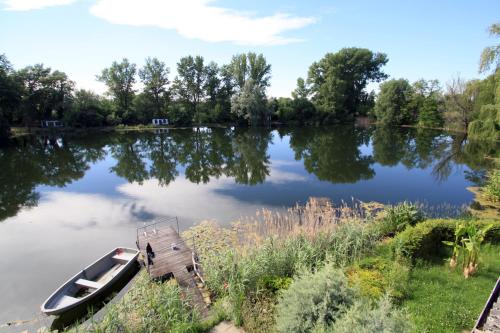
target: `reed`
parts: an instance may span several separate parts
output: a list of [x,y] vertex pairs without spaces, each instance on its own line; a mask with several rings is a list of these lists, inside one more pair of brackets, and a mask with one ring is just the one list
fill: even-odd
[[351,204],[344,202],[337,206],[333,205],[330,200],[319,198],[310,198],[304,206],[298,205],[283,211],[279,211],[264,209],[257,212],[255,216],[242,218],[233,224],[233,229],[236,233],[239,247],[254,247],[259,245],[269,238],[273,238],[279,240],[283,240],[293,238],[300,236],[312,240],[321,235],[329,234],[335,231],[339,226],[348,222],[364,224],[373,217],[373,209],[361,202],[353,200]]

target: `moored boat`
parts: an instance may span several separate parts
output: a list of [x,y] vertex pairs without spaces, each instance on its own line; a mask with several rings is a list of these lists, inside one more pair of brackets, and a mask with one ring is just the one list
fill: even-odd
[[132,267],[138,257],[139,251],[134,249],[119,247],[110,252],[87,267],[70,279],[53,293],[41,306],[41,311],[48,315],[59,315],[80,305],[88,303],[99,295],[103,293],[126,272]]

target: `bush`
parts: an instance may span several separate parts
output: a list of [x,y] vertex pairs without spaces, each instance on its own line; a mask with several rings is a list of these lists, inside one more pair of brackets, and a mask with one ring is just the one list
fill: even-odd
[[354,289],[349,286],[346,278],[341,270],[333,268],[333,265],[328,265],[315,273],[306,273],[298,278],[290,285],[289,289],[285,290],[280,298],[277,308],[277,312],[276,327],[278,332],[311,332],[316,327],[326,327],[332,324],[354,303],[355,295]]
[[488,180],[485,186],[484,187],[484,193],[487,199],[492,202],[495,203],[500,201],[500,170],[494,170],[489,176]]
[[424,215],[420,209],[415,205],[406,201],[395,206],[388,206],[384,212],[384,216],[377,226],[378,231],[381,236],[392,236],[398,232],[405,230],[409,226],[413,226],[420,222],[424,221]]
[[384,258],[377,257],[375,258],[367,258],[362,260],[356,265],[352,267],[348,270],[349,281],[357,286],[361,295],[371,299],[377,299],[386,293],[393,298],[399,300],[403,299],[408,294],[409,269],[406,265]]
[[258,281],[257,286],[258,289],[264,289],[271,292],[276,292],[283,289],[287,289],[293,281],[293,279],[289,277],[269,276],[265,276]]
[[358,301],[332,326],[326,329],[325,332],[338,333],[349,333],[353,332],[360,333],[403,333],[412,331],[412,327],[409,316],[404,312],[400,310],[394,309],[390,301],[389,297],[384,297],[372,308],[368,302]]
[[[454,232],[457,220],[433,219],[418,224],[418,225],[408,228],[394,238],[392,244],[393,252],[397,257],[402,258],[406,257],[413,261],[417,258],[430,259],[442,254],[444,247],[442,241],[454,241]],[[492,242],[500,242],[500,220],[477,220],[472,222],[478,227],[482,228],[490,224],[494,225],[486,234],[485,240]]]

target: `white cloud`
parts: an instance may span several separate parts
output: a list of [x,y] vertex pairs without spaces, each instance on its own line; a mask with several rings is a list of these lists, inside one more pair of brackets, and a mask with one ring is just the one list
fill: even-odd
[[294,16],[279,13],[271,16],[257,17],[249,13],[218,7],[212,5],[213,0],[99,0],[91,8],[91,13],[112,23],[139,26],[150,26],[175,30],[181,35],[187,38],[198,39],[209,42],[231,42],[247,45],[262,45],[285,44],[299,40],[281,35],[287,31],[302,28],[315,22],[315,18]]
[[24,11],[44,8],[46,7],[66,5],[74,2],[77,0],[5,0],[4,2],[7,10]]

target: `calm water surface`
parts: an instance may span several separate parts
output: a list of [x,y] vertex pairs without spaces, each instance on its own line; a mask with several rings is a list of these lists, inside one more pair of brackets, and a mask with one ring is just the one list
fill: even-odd
[[349,201],[353,198],[391,203],[407,200],[424,202],[435,213],[469,203],[473,197],[466,187],[478,183],[491,165],[484,155],[496,155],[499,147],[495,144],[471,142],[462,137],[434,131],[367,129],[348,127],[267,130],[263,129],[221,129],[173,130],[162,132],[135,132],[104,134],[38,136],[20,138],[10,147],[0,148],[0,324],[17,319],[28,319],[35,316],[41,303],[55,288],[89,263],[116,246],[134,246],[136,223],[157,216],[178,216],[183,229],[203,219],[214,219],[224,224],[263,208],[279,209],[307,200],[309,196],[330,197],[334,202]]

